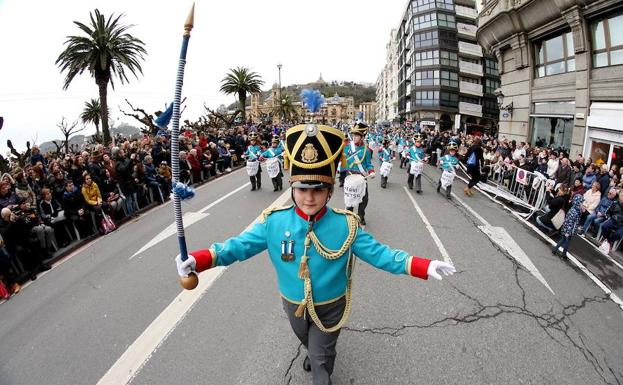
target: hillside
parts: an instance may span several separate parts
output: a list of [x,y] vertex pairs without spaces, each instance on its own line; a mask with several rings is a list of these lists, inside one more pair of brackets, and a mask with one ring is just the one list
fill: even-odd
[[[365,102],[371,102],[376,100],[376,87],[372,85],[365,85],[352,82],[334,82],[317,82],[300,85],[292,85],[286,86],[283,90],[284,94],[292,95],[295,102],[299,102],[299,96],[301,91],[306,88],[318,89],[326,98],[334,96],[336,93],[343,97],[353,96],[355,105]],[[264,100],[270,96],[271,90],[262,91],[262,100]],[[231,110],[237,108],[237,103],[233,103],[227,107]],[[250,105],[250,98],[247,98],[247,105]]]

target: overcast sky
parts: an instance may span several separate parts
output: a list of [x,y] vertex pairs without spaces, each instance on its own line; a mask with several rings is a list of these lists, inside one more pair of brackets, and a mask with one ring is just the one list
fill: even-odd
[[[405,0],[318,0],[311,2],[295,0],[256,0],[218,1],[198,0],[196,4],[195,23],[189,46],[183,95],[189,97],[183,118],[194,120],[201,114],[203,104],[213,107],[235,101],[234,97],[219,93],[220,82],[230,67],[247,66],[261,75],[267,89],[278,80],[277,63],[282,62],[282,85],[315,82],[321,72],[325,81],[340,80],[374,83],[385,62],[385,48],[392,28],[396,27],[406,4]],[[56,125],[63,116],[72,121],[77,119],[87,100],[98,97],[97,85],[87,73],[77,77],[66,92],[62,90],[63,78],[54,63],[64,46],[65,36],[79,33],[72,21],[77,20],[88,23],[90,11],[98,7],[106,16],[112,12],[126,14],[122,22],[135,25],[129,32],[145,42],[148,55],[143,64],[143,75],[124,86],[117,83],[114,91],[109,87],[109,106],[114,120],[133,122],[118,111],[125,98],[151,112],[165,107],[172,99],[184,21],[192,4],[191,0],[169,1],[123,0],[0,0],[0,115],[5,117],[4,127],[0,133],[0,148],[4,153],[6,139],[12,139],[17,148],[24,148],[26,140],[37,138],[38,143],[61,137]],[[94,133],[94,127],[89,127],[83,133]]]

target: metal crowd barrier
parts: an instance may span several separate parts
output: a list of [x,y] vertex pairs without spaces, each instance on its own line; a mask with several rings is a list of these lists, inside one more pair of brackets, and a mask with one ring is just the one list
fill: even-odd
[[[487,175],[487,183],[479,183],[478,187],[496,199],[503,199],[523,208],[528,212],[519,214],[528,219],[538,211],[542,210],[546,204],[546,193],[547,179],[540,174],[521,169],[517,167],[510,169],[503,167],[497,170],[491,166]],[[461,170],[468,176],[465,166],[461,163]],[[467,178],[459,176],[462,179],[467,182]]]

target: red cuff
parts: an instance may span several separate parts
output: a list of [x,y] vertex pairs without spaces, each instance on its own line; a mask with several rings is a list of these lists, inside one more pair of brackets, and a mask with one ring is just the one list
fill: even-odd
[[407,267],[406,265],[407,273],[412,276],[420,278],[426,280],[428,279],[428,268],[430,264],[431,260],[415,256],[411,256],[407,261]]
[[196,260],[196,271],[201,272],[210,269],[216,265],[216,257],[210,249],[204,249],[200,250],[194,251],[190,253]]

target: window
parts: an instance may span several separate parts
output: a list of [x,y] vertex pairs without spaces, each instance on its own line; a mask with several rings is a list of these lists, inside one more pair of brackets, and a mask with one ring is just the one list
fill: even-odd
[[460,81],[475,84],[481,84],[479,79],[478,78],[464,77],[465,76],[461,77]]
[[413,35],[413,44],[415,48],[426,47],[431,46],[438,45],[439,41],[438,40],[438,31],[430,31],[428,32],[419,33]]
[[429,28],[437,26],[437,15],[434,11],[433,13],[424,14],[419,16],[415,16],[413,19],[413,31],[417,30]]
[[416,91],[416,97],[415,104],[418,106],[435,106],[439,105],[439,91]]
[[574,119],[570,119],[551,117],[534,117],[533,122],[532,145],[543,147],[544,146],[552,146],[555,148],[564,148],[570,150],[574,123]]
[[458,56],[456,52],[441,51],[440,55],[441,57],[441,65],[451,66],[454,67],[458,67]]
[[623,64],[623,13],[591,24],[591,29],[593,56],[593,63],[594,67],[603,67]]
[[438,26],[442,27],[455,28],[456,28],[456,24],[455,17],[454,15],[440,13],[439,15],[438,13]]
[[475,104],[479,104],[479,99],[475,97],[460,96],[460,102]]
[[439,65],[439,51],[428,51],[416,52],[414,55],[414,63],[415,67],[421,67],[426,66]]
[[536,69],[538,78],[562,73],[575,71],[574,49],[572,32],[568,32],[550,39],[540,42],[535,45],[536,51],[536,60],[537,64]]
[[415,73],[415,87],[428,86],[439,86],[439,70],[430,71],[423,71]]
[[458,88],[458,74],[454,72],[445,71],[441,71],[441,85],[444,86],[453,87]]
[[436,8],[441,9],[445,9],[452,10],[454,9],[453,0],[412,0],[412,7],[414,12],[420,12]]
[[498,65],[497,60],[496,60],[485,58],[485,73],[489,75],[498,76],[499,76]]
[[495,94],[495,90],[499,88],[500,88],[500,84],[501,84],[499,80],[489,79],[485,79],[485,93],[488,94]]
[[459,99],[458,94],[447,92],[441,92],[441,96],[440,103],[441,106],[450,107],[458,107],[458,105]]

